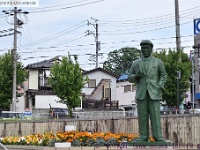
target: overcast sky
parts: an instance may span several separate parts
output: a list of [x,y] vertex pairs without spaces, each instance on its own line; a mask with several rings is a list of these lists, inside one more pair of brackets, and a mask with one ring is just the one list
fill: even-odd
[[[140,48],[139,45],[140,41],[144,39],[150,39],[154,44],[154,50],[159,50],[165,48],[175,48],[176,44],[175,35],[176,37],[175,26],[175,11],[174,0],[66,0],[41,0],[38,8],[27,8],[23,7],[21,11],[30,11],[26,18],[23,14],[17,16],[26,24],[16,30],[21,32],[17,37],[17,52],[20,54],[22,63],[26,66],[28,64],[33,63],[54,57],[58,55],[66,55],[69,53],[78,55],[79,62],[82,68],[87,70],[95,68],[95,62],[91,60],[91,55],[95,55],[96,51],[95,42],[95,24],[98,23],[98,39],[101,43],[101,50],[98,52],[103,55],[99,57],[99,67],[102,67],[102,63],[106,60],[107,54],[111,51],[125,47],[133,47]],[[188,54],[194,44],[193,30],[193,18],[200,18],[200,5],[199,0],[179,0],[179,6],[181,34],[181,45],[184,49]],[[0,32],[14,27],[10,24],[13,20],[12,16],[8,17],[1,11],[14,9],[7,7],[0,7],[0,23],[1,21]],[[13,35],[0,37],[0,54],[6,53],[8,49],[13,49]],[[0,35],[4,35],[12,32],[8,32],[0,33]],[[90,34],[88,35],[88,30]]]

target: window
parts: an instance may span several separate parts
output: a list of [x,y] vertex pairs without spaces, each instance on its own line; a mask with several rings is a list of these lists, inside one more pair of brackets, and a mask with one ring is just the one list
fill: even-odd
[[103,97],[108,98],[110,99],[111,97],[111,88],[105,88],[105,96]]
[[43,70],[39,70],[39,78],[38,76],[39,80],[38,79],[39,82],[39,86],[43,86],[44,82]]
[[39,70],[39,86],[51,87],[50,86],[48,83],[48,78],[50,75],[50,70],[41,70],[43,69]]
[[136,86],[132,85],[132,91],[133,93],[136,89]]
[[90,88],[95,88],[96,86],[96,79],[89,79],[88,86]]
[[44,77],[44,86],[46,87],[50,87],[49,83],[48,82],[48,78],[46,77]]
[[124,92],[132,91],[131,90],[131,85],[125,85],[124,88]]

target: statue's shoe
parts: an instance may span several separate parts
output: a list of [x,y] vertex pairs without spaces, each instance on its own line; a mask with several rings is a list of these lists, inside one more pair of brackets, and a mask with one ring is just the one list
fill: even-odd
[[140,137],[141,138],[137,138],[132,142],[139,142],[144,141],[148,141],[148,138],[144,138]]

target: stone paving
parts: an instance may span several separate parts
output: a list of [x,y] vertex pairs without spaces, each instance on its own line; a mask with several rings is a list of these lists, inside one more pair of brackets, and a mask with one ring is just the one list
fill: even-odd
[[[200,150],[200,149],[196,149],[198,148],[196,146],[190,147],[181,147],[181,145],[178,149],[178,147],[168,146],[163,146],[165,147],[159,146],[138,146],[132,147],[134,146],[122,147],[121,148],[119,147],[114,146],[112,147],[81,147],[50,147],[34,146],[30,146],[10,145],[6,145],[7,149],[9,150]],[[0,148],[0,150],[4,150],[2,149]]]

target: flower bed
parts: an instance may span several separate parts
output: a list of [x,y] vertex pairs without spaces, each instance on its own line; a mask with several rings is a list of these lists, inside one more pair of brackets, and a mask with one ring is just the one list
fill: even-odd
[[[72,147],[73,146],[107,146],[105,145],[114,146],[119,145],[120,143],[124,141],[129,142],[133,141],[134,139],[138,137],[138,135],[134,134],[119,133],[113,134],[109,132],[105,133],[98,132],[94,133],[84,132],[73,131],[70,131],[66,132],[58,132],[54,134],[54,133],[34,134],[26,136],[19,137],[15,136],[5,137],[1,137],[0,140],[1,143],[7,145],[26,145],[45,146],[54,146],[55,143],[60,142],[71,142]],[[151,142],[152,141],[154,139],[150,138]]]

